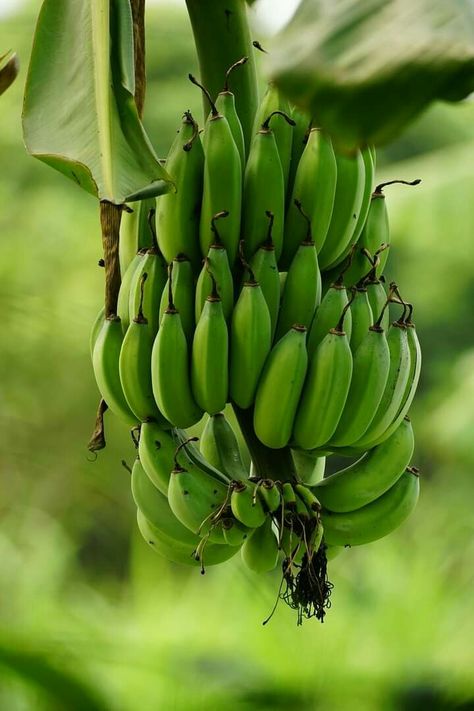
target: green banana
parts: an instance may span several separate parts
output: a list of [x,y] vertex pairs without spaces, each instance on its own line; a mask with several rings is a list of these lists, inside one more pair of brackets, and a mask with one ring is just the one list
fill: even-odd
[[266,518],[266,514],[261,501],[257,495],[256,485],[252,485],[238,480],[232,483],[232,491],[230,501],[232,512],[236,519],[249,528],[258,528],[263,524]]
[[337,168],[335,155],[330,137],[319,129],[312,128],[297,169],[291,199],[288,204],[284,232],[284,242],[281,260],[282,267],[288,267],[292,260],[300,244],[304,240],[306,231],[295,204],[296,199],[305,207],[311,220],[312,234],[319,254],[323,248],[331,221],[336,191],[337,175]]
[[288,272],[284,290],[281,298],[281,302],[275,337],[278,340],[289,331],[293,324],[297,323],[304,326],[308,329],[312,323],[315,312],[321,300],[321,277],[318,264],[318,259],[315,244],[311,237],[311,225],[308,221],[308,233],[305,240],[301,243],[290,265]]
[[268,307],[271,323],[271,342],[273,339],[277,322],[280,305],[280,278],[272,236],[273,220],[273,213],[267,212],[266,214],[270,221],[266,240],[259,248],[250,261],[250,266],[254,274],[256,280],[260,285],[264,297]]
[[271,518],[268,518],[263,525],[258,528],[247,538],[242,546],[241,551],[242,560],[249,569],[254,572],[259,573],[269,572],[275,568],[277,564],[279,556],[279,551],[278,542],[273,530]]
[[400,526],[416,506],[419,494],[419,478],[413,469],[405,471],[392,487],[384,494],[373,502],[354,511],[343,513],[331,512],[323,509],[321,516],[324,528],[325,541],[330,545],[349,546],[366,544],[386,536]]
[[368,330],[374,323],[374,318],[368,297],[366,286],[358,286],[352,288],[353,297],[350,308],[352,325],[351,331],[350,342],[351,349],[354,355],[367,334]]
[[[387,299],[387,295],[382,281],[381,281],[375,276],[368,279],[363,283],[367,291],[367,296],[371,309],[373,317],[373,322],[375,322],[385,306]],[[385,308],[383,317],[381,321],[381,325],[384,330],[388,331],[390,324],[390,317],[389,310]]]
[[158,307],[160,300],[167,278],[167,267],[163,257],[157,247],[152,247],[146,254],[143,260],[141,260],[133,276],[130,287],[129,306],[129,323],[135,318],[138,312],[141,298],[141,281],[143,274],[147,273],[147,287],[145,291],[143,302],[143,310],[148,322],[147,329],[150,333],[152,339],[155,337],[159,327],[160,319],[160,312]]
[[254,415],[254,427],[255,433],[262,443],[272,448],[281,448],[286,446],[290,440],[295,415],[305,379],[308,360],[305,343],[306,337],[306,330],[305,326],[294,325],[273,348],[268,357],[260,379],[256,393]]
[[[148,249],[139,249],[127,267],[123,275],[119,291],[117,305],[117,314],[121,321],[121,327],[124,334],[128,328],[130,321],[129,302],[130,304],[130,291],[133,280],[135,289],[142,272],[140,266],[144,259],[147,253]],[[135,282],[134,275],[139,269],[139,275]]]
[[211,110],[211,115],[206,122],[204,140],[204,160],[203,195],[199,228],[201,253],[206,256],[214,239],[214,235],[211,229],[211,220],[218,211],[227,211],[229,215],[227,220],[222,225],[220,236],[226,249],[230,265],[233,266],[236,260],[240,234],[240,226],[242,191],[242,167],[238,149],[236,145],[227,118],[220,114],[207,91],[189,74],[190,80],[202,89],[210,104]]
[[213,415],[223,410],[227,402],[229,377],[228,370],[228,332],[220,298],[218,294],[215,280],[211,275],[213,282],[212,292],[207,298],[195,331],[192,345],[191,368],[191,380],[193,395],[196,402],[202,410]]
[[212,478],[216,479],[219,482],[223,483],[227,486],[230,482],[230,479],[226,473],[217,468],[203,456],[198,447],[193,444],[199,438],[190,438],[185,430],[176,429],[173,433],[175,438],[177,448],[179,448],[180,456],[185,458],[184,461],[192,467],[196,467]]
[[235,519],[231,517],[224,517],[222,520],[222,524],[224,539],[227,544],[233,546],[241,546],[253,531]]
[[208,417],[200,439],[200,451],[206,460],[230,478],[236,480],[243,478],[245,474],[245,468],[243,463],[237,438],[230,424],[223,413],[219,413]]
[[376,500],[395,484],[410,462],[414,448],[414,438],[411,423],[407,420],[403,420],[398,429],[384,442],[371,450],[355,463],[348,467],[322,480],[315,486],[314,491],[322,505],[326,509],[337,512],[347,512],[356,510]]
[[258,493],[266,510],[271,513],[275,512],[280,507],[281,501],[281,493],[277,484],[272,479],[262,479],[257,482],[258,488]]
[[291,117],[295,123],[293,130],[291,156],[289,173],[286,197],[288,205],[291,202],[296,174],[300,160],[308,140],[312,122],[310,115],[297,107],[293,106],[291,112]]
[[345,256],[347,248],[352,244],[352,240],[357,224],[362,205],[365,186],[365,168],[362,153],[358,151],[354,156],[347,156],[341,153],[336,153],[337,179],[332,216],[327,235],[319,255],[320,268],[324,270],[336,266]]
[[208,253],[198,277],[196,286],[195,305],[195,321],[198,322],[206,299],[212,289],[212,282],[210,274],[213,274],[217,284],[217,290],[221,299],[223,311],[226,321],[229,321],[232,313],[234,302],[234,291],[233,276],[230,267],[226,249],[222,243],[220,236],[215,224],[217,220],[228,216],[228,211],[223,211],[214,215],[211,221],[211,229],[214,235],[213,244],[210,245]]
[[127,206],[123,211],[120,226],[119,251],[120,270],[122,275],[124,275],[137,252],[142,249],[146,250],[152,247],[153,243],[153,234],[149,227],[149,215],[150,211],[155,210],[156,202],[155,198],[150,198],[137,202],[133,203],[133,209]]
[[311,360],[300,403],[298,407],[293,430],[293,440],[298,447],[307,450],[319,448],[330,441],[335,432],[344,410],[350,389],[353,369],[353,359],[347,336],[343,328],[344,318],[348,309],[346,304],[338,323],[317,347]]
[[300,449],[292,449],[292,455],[298,475],[298,479],[307,486],[313,486],[323,478],[325,470],[326,460],[326,456],[315,456],[310,452]]
[[380,404],[387,381],[390,365],[390,353],[385,333],[378,323],[370,327],[365,337],[355,352],[353,360],[353,373],[349,391],[344,408],[335,432],[329,442],[329,446],[351,446],[361,438],[368,429]]
[[179,312],[173,303],[172,284],[172,269],[171,265],[169,283],[168,307],[164,312],[159,330],[153,345],[151,360],[151,369],[153,393],[160,412],[176,427],[187,428],[201,420],[202,412],[192,396],[188,359],[188,347]]
[[271,348],[271,321],[268,307],[260,286],[256,280],[251,269],[249,269],[250,275],[249,280],[245,281],[233,311],[230,338],[229,394],[231,398],[240,408],[245,409],[251,406],[254,400],[257,386],[263,367]]
[[245,247],[246,255],[250,259],[265,240],[268,226],[266,213],[270,212],[274,215],[273,231],[272,235],[277,261],[282,251],[285,201],[284,177],[277,146],[273,131],[270,127],[270,121],[275,115],[283,117],[291,126],[294,122],[290,117],[280,111],[273,111],[265,118],[252,142],[245,170],[242,205],[242,233],[245,238]]
[[[255,115],[253,140],[255,140],[255,135],[268,116],[274,111],[279,111],[289,116],[291,113],[291,108],[289,103],[279,91],[275,84],[270,82]],[[274,133],[283,172],[284,182],[284,194],[286,194],[286,187],[288,183],[292,150],[293,132],[291,126],[284,122],[280,122],[275,126]]]
[[171,285],[173,296],[173,301],[180,315],[181,322],[188,344],[192,344],[195,326],[194,280],[192,266],[186,255],[179,254],[171,261],[167,280],[160,294],[159,322],[162,322],[163,316],[169,304],[169,290]]
[[157,210],[157,222],[160,248],[168,263],[178,254],[183,253],[190,259],[195,274],[199,270],[201,258],[199,242],[199,216],[202,197],[204,162],[204,154],[199,135],[198,126],[190,112],[185,111],[181,127],[166,160],[166,167],[175,184],[175,191],[171,191],[160,197]]
[[177,446],[173,437],[170,433],[165,431],[154,421],[148,421],[141,424],[138,448],[139,457],[144,470],[157,489],[163,494],[167,496],[170,475],[174,465],[174,456]]
[[121,322],[117,315],[105,319],[97,336],[92,357],[93,369],[98,388],[102,397],[112,412],[129,425],[133,426],[137,424],[137,418],[130,409],[124,395],[120,379],[119,368],[120,351],[122,346],[123,336]]
[[385,389],[377,411],[368,429],[361,439],[355,443],[355,447],[364,448],[374,440],[383,435],[394,420],[401,407],[406,390],[410,371],[410,350],[408,344],[407,330],[403,323],[398,321],[393,323],[388,332],[387,340],[390,353],[390,369]]
[[139,510],[137,516],[138,527],[145,541],[159,554],[171,562],[181,564],[190,565],[196,567],[200,567],[203,573],[205,565],[215,565],[224,562],[236,554],[238,547],[226,545],[219,545],[211,543],[207,543],[202,547],[202,542],[196,547],[190,544],[180,544],[167,537],[149,522]]
[[365,170],[365,178],[364,191],[358,219],[351,241],[357,244],[367,219],[370,207],[375,169],[375,160],[371,152],[376,150],[372,147],[365,147],[361,153]]
[[148,274],[144,272],[141,279],[141,297],[137,315],[130,324],[122,343],[119,360],[119,372],[123,393],[130,408],[139,421],[153,419],[163,426],[169,425],[157,407],[154,399],[151,380],[151,356],[153,344],[152,334],[148,327],[148,321],[143,314],[144,288]]
[[226,73],[224,88],[217,96],[215,103],[217,109],[227,120],[240,157],[242,170],[246,163],[246,153],[245,144],[242,126],[236,109],[235,100],[235,95],[229,90],[229,81],[231,73],[236,69],[247,63],[249,57],[244,57],[230,66]]
[[176,518],[170,507],[166,496],[156,488],[146,473],[140,460],[136,459],[132,468],[131,483],[132,496],[136,505],[148,522],[170,539],[179,543],[192,545],[196,548],[201,538],[193,533]]
[[[309,358],[312,358],[318,346],[327,335],[337,324],[344,309],[348,302],[347,289],[343,284],[341,279],[332,284],[326,292],[319,305],[315,313],[309,332],[307,346]],[[352,327],[352,316],[350,308],[346,313],[344,323],[344,330],[349,341],[351,337]]]
[[92,359],[94,347],[99,333],[103,325],[105,318],[105,306],[103,305],[97,314],[90,331],[89,340],[89,345],[90,355]]

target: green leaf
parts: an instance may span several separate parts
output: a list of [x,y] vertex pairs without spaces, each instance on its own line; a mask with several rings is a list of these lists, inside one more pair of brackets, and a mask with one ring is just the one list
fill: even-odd
[[471,0],[304,0],[286,28],[276,37],[269,59],[270,76],[292,102],[310,111],[319,125],[329,131],[339,143],[351,148],[369,143],[380,144],[390,141],[416,116],[434,100],[459,101],[474,90],[474,10]]
[[100,199],[120,205],[131,198],[139,200],[143,194],[155,196],[168,191],[172,186],[170,178],[158,160],[138,116],[134,98],[134,81],[133,26],[129,0],[45,0],[38,19],[25,93],[23,123],[25,143],[30,153],[75,181],[83,188]]
[[17,56],[15,53],[8,52],[5,54],[0,56],[0,95],[6,91],[16,78],[19,70],[19,64]]

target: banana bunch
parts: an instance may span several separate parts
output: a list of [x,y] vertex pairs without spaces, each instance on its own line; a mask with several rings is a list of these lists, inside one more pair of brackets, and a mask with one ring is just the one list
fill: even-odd
[[[372,542],[395,530],[415,507],[419,490],[418,470],[411,463],[415,443],[408,414],[420,378],[421,350],[412,316],[413,306],[402,298],[398,286],[383,276],[391,242],[383,183],[374,190],[375,152],[372,146],[345,156],[303,111],[290,107],[271,83],[256,114],[253,138],[247,150],[231,86],[233,73],[248,60],[245,56],[230,66],[216,100],[191,74],[190,81],[202,89],[210,112],[201,131],[190,112],[186,111],[165,163],[175,182],[175,192],[136,204],[123,219],[120,240],[122,278],[116,313],[106,317],[102,308],[93,325],[90,341],[94,373],[103,402],[133,431],[137,454],[130,481],[140,530],[147,543],[168,560],[201,567],[221,563],[240,551],[243,562],[255,574],[282,567],[281,597],[302,616],[323,619],[332,587],[327,577],[327,563],[345,547]],[[354,457],[351,465],[334,473],[330,456]],[[223,412],[230,404],[234,409],[244,444]],[[199,449],[185,430],[202,422]],[[248,447],[248,457],[243,457],[241,447]],[[251,459],[250,472],[243,463]]]

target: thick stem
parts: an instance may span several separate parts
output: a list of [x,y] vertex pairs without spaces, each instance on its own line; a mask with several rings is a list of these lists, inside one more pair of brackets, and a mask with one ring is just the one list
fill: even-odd
[[248,447],[253,464],[254,464],[256,476],[260,478],[269,479],[276,481],[294,481],[297,477],[294,463],[291,455],[291,451],[289,447],[278,449],[271,449],[262,444],[255,434],[253,426],[253,408],[244,410],[240,409],[234,403],[233,408],[243,436]]
[[105,314],[106,318],[116,315],[117,311],[117,303],[121,280],[119,254],[119,236],[122,211],[122,207],[103,200],[100,204],[100,218],[104,258],[105,274]]
[[131,6],[133,21],[134,47],[135,81],[135,101],[139,116],[142,117],[146,90],[145,50],[145,0],[131,0]]
[[[254,119],[258,103],[256,68],[247,15],[246,0],[186,0],[187,7],[191,22],[200,66],[200,79],[214,99],[224,86],[226,73],[230,66],[245,55],[250,59],[233,75],[232,89],[235,96],[237,111],[241,120],[247,151],[252,137]],[[206,118],[208,113],[207,102],[204,98],[204,113]]]

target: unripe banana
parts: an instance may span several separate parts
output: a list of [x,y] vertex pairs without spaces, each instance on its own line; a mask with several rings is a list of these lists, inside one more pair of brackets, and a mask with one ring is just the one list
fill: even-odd
[[149,225],[149,217],[150,211],[154,211],[156,206],[156,202],[155,198],[149,198],[133,203],[133,209],[128,207],[123,210],[120,226],[119,253],[120,269],[122,276],[126,273],[128,267],[134,258],[137,252],[142,249],[147,250],[153,246],[153,233]]
[[390,317],[389,310],[384,308],[387,300],[387,295],[383,284],[378,278],[372,278],[365,281],[364,285],[367,291],[367,297],[371,307],[373,318],[373,324],[377,320],[383,309],[385,311],[381,321],[381,325],[384,330],[388,331],[390,324]]
[[315,245],[309,234],[305,241],[301,243],[293,259],[289,268],[281,302],[275,337],[278,340],[289,331],[293,324],[297,323],[304,326],[308,329],[312,323],[315,311],[321,300],[321,277],[318,264],[318,259]]
[[[141,269],[139,268],[147,253],[148,249],[140,249],[135,255],[131,261],[123,274],[117,301],[117,314],[121,321],[122,332],[125,333],[129,325],[130,321],[129,302],[130,304],[130,291],[133,280],[135,288],[142,273]],[[134,276],[139,270],[139,275],[135,281]]]
[[222,526],[224,538],[225,541],[228,545],[240,547],[251,534],[252,530],[245,526],[235,519],[231,517],[224,517],[222,520]]
[[272,236],[277,260],[282,252],[285,199],[284,177],[277,146],[273,131],[270,127],[270,119],[275,125],[277,117],[281,116],[289,123],[294,121],[280,111],[275,111],[268,114],[262,123],[252,142],[245,170],[242,206],[242,233],[245,239],[245,252],[249,259],[253,256],[259,247],[266,240],[268,224],[266,213],[271,212],[274,217]]
[[200,567],[203,573],[205,566],[219,564],[229,559],[238,552],[238,547],[226,545],[217,545],[212,543],[208,543],[202,548],[202,541],[197,548],[189,544],[180,544],[167,537],[149,522],[146,519],[142,513],[138,510],[137,515],[138,527],[145,541],[159,554],[168,560],[174,563],[189,565],[196,567]]
[[230,373],[229,390],[231,399],[242,409],[250,407],[254,401],[256,389],[263,367],[271,348],[271,321],[268,307],[259,284],[251,271],[249,280],[244,282],[232,315],[232,320],[230,342]]
[[170,474],[174,466],[174,456],[177,445],[172,435],[164,430],[154,421],[150,421],[141,423],[138,450],[140,461],[147,475],[158,490],[167,497]]
[[[286,98],[280,93],[275,84],[270,82],[264,95],[256,114],[254,124],[254,135],[253,140],[255,140],[255,135],[268,116],[274,111],[280,111],[290,116],[291,110],[290,105]],[[283,172],[284,180],[284,189],[285,195],[289,175],[292,149],[293,132],[291,126],[282,121],[275,124],[274,133]]]
[[183,330],[189,345],[191,346],[194,334],[195,322],[194,281],[192,266],[186,255],[182,254],[178,254],[171,263],[172,267],[169,272],[168,278],[160,295],[160,299],[159,320],[161,324],[165,312],[168,306],[170,283],[172,290],[174,304],[179,313]]
[[306,231],[295,204],[295,200],[299,201],[304,207],[310,217],[312,233],[318,254],[323,247],[331,221],[336,190],[337,168],[335,155],[330,137],[318,129],[312,128],[297,169],[291,200],[289,202],[285,221],[284,242],[281,260],[281,265],[285,267],[289,266],[300,244],[304,240]]
[[232,492],[230,501],[232,512],[236,519],[249,528],[258,528],[264,523],[266,516],[261,500],[257,497],[257,491],[255,485],[241,481],[234,481],[232,488]]
[[[203,194],[200,221],[200,240],[201,252],[203,256],[207,254],[215,238],[211,229],[211,220],[218,211],[227,211],[229,215],[228,219],[223,223],[220,232],[222,241],[227,250],[230,265],[233,266],[236,259],[240,235],[240,225],[242,190],[242,167],[238,149],[235,143],[228,121],[216,108],[207,92],[201,86],[211,105],[211,115],[205,125],[204,149],[205,159],[204,165]],[[199,86],[195,79],[189,75],[192,82]]]
[[220,298],[217,293],[216,282],[213,280],[213,290],[206,300],[194,333],[191,361],[191,382],[194,399],[201,409],[213,415],[223,410],[227,402],[228,390],[228,332]]
[[410,370],[410,352],[408,344],[407,328],[400,322],[394,322],[388,332],[387,340],[390,352],[390,368],[384,392],[377,411],[368,429],[361,439],[355,443],[356,447],[364,448],[383,434],[395,419],[400,409],[406,391]]
[[325,540],[330,545],[350,546],[366,544],[386,536],[400,526],[416,506],[419,494],[419,476],[411,470],[406,470],[392,487],[384,494],[373,502],[354,511],[343,513],[336,513],[323,510],[321,516],[324,527]]
[[337,427],[345,407],[351,384],[353,365],[353,358],[347,337],[343,329],[344,314],[341,318],[338,325],[330,331],[317,348],[311,361],[301,400],[298,407],[293,430],[293,439],[297,446],[307,450],[315,449],[330,441]]
[[309,133],[311,128],[311,118],[309,114],[293,105],[291,112],[291,117],[295,123],[293,130],[291,155],[289,175],[286,195],[288,205],[291,202],[296,173],[302,155],[308,140]]
[[226,73],[226,78],[224,88],[218,95],[215,102],[216,107],[221,114],[227,119],[233,137],[240,156],[242,170],[246,163],[246,154],[244,136],[241,122],[236,109],[235,100],[235,96],[229,88],[229,83],[231,72],[247,63],[249,57],[244,57],[230,66]]
[[264,505],[264,508],[271,513],[275,512],[280,507],[281,501],[281,493],[279,488],[273,480],[269,479],[261,479],[258,483],[258,494]]
[[354,287],[353,292],[353,298],[350,305],[352,326],[351,330],[350,343],[352,353],[355,354],[358,348],[366,336],[369,328],[373,325],[375,320],[368,298],[367,289],[364,287]]
[[242,560],[249,569],[257,573],[262,573],[272,571],[276,566],[278,561],[279,553],[278,543],[272,527],[272,521],[269,517],[261,527],[257,528],[244,543],[241,549]]
[[[348,302],[347,290],[341,281],[337,281],[329,287],[315,313],[309,332],[307,346],[309,358],[312,358],[318,346],[327,335],[331,329],[336,327],[343,311]],[[350,340],[352,329],[352,316],[350,308],[346,313],[344,321],[344,330],[347,336],[348,340]]]
[[292,454],[293,460],[295,464],[298,475],[298,479],[307,486],[313,486],[323,478],[325,470],[326,460],[326,456],[315,456],[310,452],[300,449],[293,449]]
[[387,380],[390,366],[390,353],[385,333],[378,323],[368,329],[367,334],[354,354],[352,379],[345,406],[334,434],[328,444],[336,446],[351,446],[365,434],[374,417],[381,400]]
[[220,236],[215,224],[216,220],[228,216],[228,212],[224,211],[214,215],[211,221],[211,229],[214,235],[214,240],[210,247],[197,281],[195,300],[195,321],[198,322],[206,299],[212,289],[212,280],[210,274],[213,274],[217,284],[217,290],[221,299],[223,311],[226,321],[229,321],[232,313],[234,302],[234,291],[233,276],[230,267],[226,249],[222,243]]
[[201,259],[199,243],[199,218],[202,196],[204,157],[197,124],[188,110],[183,116],[182,124],[177,137],[168,155],[166,163],[167,170],[173,177],[176,189],[159,198],[157,212],[157,222],[160,248],[169,264],[177,254],[184,253],[190,260],[195,274],[199,270]]
[[179,447],[180,457],[185,467],[189,466],[196,467],[206,473],[207,475],[228,486],[230,479],[224,472],[214,466],[203,456],[198,447],[193,444],[199,438],[190,438],[185,430],[175,429],[174,434],[176,441],[176,446]]
[[280,278],[272,236],[273,217],[272,213],[266,213],[270,220],[269,230],[266,241],[259,248],[250,261],[250,265],[256,280],[259,284],[268,307],[271,323],[271,342],[273,339],[277,322],[280,305],[280,296],[281,292],[280,283]]
[[133,414],[142,422],[152,418],[163,426],[169,426],[165,418],[156,406],[152,388],[151,375],[151,356],[153,344],[153,337],[148,326],[148,322],[143,313],[143,305],[147,275],[146,271],[141,278],[141,288],[142,294],[137,315],[130,324],[122,343],[119,360],[119,371],[122,388],[125,398]]
[[351,241],[353,244],[357,243],[359,239],[367,219],[370,207],[375,169],[375,161],[372,155],[372,149],[375,153],[374,147],[365,147],[361,153],[365,170],[365,180],[363,196],[358,219]]
[[99,332],[94,347],[92,359],[95,378],[102,397],[112,412],[129,425],[133,426],[137,424],[137,419],[130,409],[124,395],[120,379],[119,368],[120,351],[122,346],[123,336],[121,323],[119,317],[113,316],[105,319]]
[[411,423],[407,420],[403,420],[400,426],[389,438],[366,454],[354,464],[324,479],[317,484],[314,490],[323,507],[331,511],[342,512],[354,511],[376,500],[395,484],[407,467],[412,457],[414,446],[414,438]]
[[167,269],[166,264],[160,251],[156,247],[152,247],[146,254],[143,260],[141,260],[133,275],[130,287],[129,306],[129,323],[135,318],[138,312],[141,298],[141,281],[144,274],[147,274],[147,282],[143,300],[143,311],[148,323],[148,329],[152,339],[156,336],[160,321],[160,317],[159,304],[167,278]]
[[132,469],[131,482],[132,495],[136,505],[148,521],[159,531],[174,541],[196,547],[201,539],[193,533],[176,518],[170,507],[166,496],[157,489],[147,475],[139,459],[136,459]]
[[152,386],[155,399],[159,409],[163,414],[174,426],[184,428],[189,427],[201,420],[202,412],[192,396],[189,371],[188,348],[179,312],[174,305],[170,287],[169,304],[163,315],[160,327],[153,346],[151,361]]
[[103,325],[105,318],[105,306],[102,306],[97,314],[90,331],[89,340],[89,346],[91,358],[92,358],[93,352],[98,335]]
[[305,378],[308,360],[305,343],[306,337],[306,328],[295,324],[282,339],[278,341],[269,354],[258,385],[255,401],[254,420],[254,429],[257,436],[264,445],[273,448],[281,448],[286,446],[290,439],[293,427],[293,423]]
[[225,474],[231,479],[237,480],[243,478],[245,474],[245,468],[243,463],[237,438],[230,424],[223,413],[218,413],[208,418],[200,439],[200,451],[207,461]]
[[352,240],[357,224],[362,204],[365,186],[365,167],[361,152],[359,151],[353,156],[348,156],[336,152],[337,176],[337,181],[331,221],[323,246],[318,256],[321,269],[333,268],[344,258],[348,246],[352,244]]

